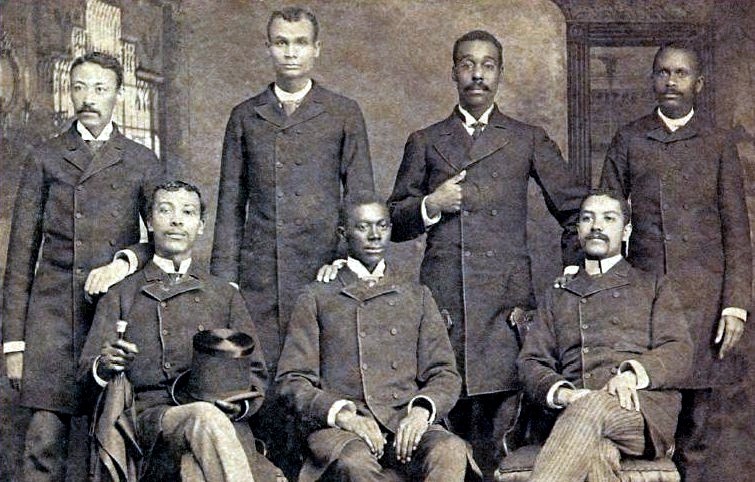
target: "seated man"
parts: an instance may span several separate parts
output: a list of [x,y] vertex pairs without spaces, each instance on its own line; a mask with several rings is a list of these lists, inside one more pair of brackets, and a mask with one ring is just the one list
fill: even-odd
[[411,480],[462,481],[472,458],[466,443],[440,426],[438,422],[447,415],[459,396],[461,383],[445,326],[429,290],[422,285],[398,279],[386,265],[384,255],[390,239],[391,225],[387,206],[372,195],[358,194],[344,208],[344,224],[338,230],[348,247],[347,268],[338,272],[338,282],[309,284],[297,301],[287,332],[276,379],[281,394],[293,407],[307,436],[308,459],[300,474],[299,481],[324,480],[392,480],[399,474]]
[[[83,351],[79,366],[79,377],[82,382],[104,386],[123,373],[133,386],[136,440],[148,461],[156,456],[165,461],[165,454],[154,453],[161,447],[174,456],[171,461],[183,480],[200,481],[250,481],[256,469],[253,457],[249,459],[241,442],[245,420],[257,410],[262,402],[268,376],[252,319],[239,292],[226,282],[208,274],[204,267],[192,259],[192,249],[204,226],[204,205],[197,187],[177,180],[156,186],[152,196],[146,225],[153,234],[155,255],[151,262],[110,291],[98,304],[94,322]],[[195,333],[217,328],[228,328],[248,334],[253,340],[248,369],[249,397],[238,401],[194,402],[176,406],[171,388],[176,378],[192,365],[192,338]],[[128,321],[128,329],[121,338],[116,333],[117,320]],[[230,421],[244,420],[244,424],[234,424]]]
[[536,461],[530,481],[618,480],[619,462],[622,456],[657,458],[672,454],[681,398],[677,387],[690,370],[692,345],[683,312],[669,284],[664,284],[657,276],[633,268],[621,256],[621,243],[630,235],[629,210],[625,199],[609,191],[596,191],[583,201],[578,224],[578,236],[586,258],[583,269],[559,288],[549,292],[527,337],[518,362],[521,376],[529,397],[550,409],[563,410]]

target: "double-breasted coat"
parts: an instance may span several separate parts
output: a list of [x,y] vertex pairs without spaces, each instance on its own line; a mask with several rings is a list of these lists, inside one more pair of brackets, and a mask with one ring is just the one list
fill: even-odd
[[151,447],[159,433],[159,419],[166,409],[174,404],[169,390],[176,377],[191,367],[193,336],[200,331],[221,328],[230,328],[249,334],[254,341],[255,347],[250,357],[249,392],[258,391],[261,397],[252,400],[248,415],[254,414],[262,403],[268,378],[264,359],[253,321],[239,292],[225,281],[210,275],[202,265],[194,261],[180,283],[171,284],[168,275],[152,262],[110,290],[99,302],[91,331],[84,346],[78,369],[79,380],[90,388],[96,388],[91,373],[94,360],[99,354],[104,343],[116,339],[116,322],[121,319],[128,322],[124,338],[138,347],[139,352],[125,373],[135,390],[135,405],[137,416],[149,411],[150,415],[140,422],[139,440],[143,447]]
[[[311,283],[298,299],[289,326],[278,368],[277,382],[282,396],[289,401],[301,420],[306,435],[327,428],[327,415],[334,402],[344,399],[355,403],[359,414],[372,417],[388,431],[395,433],[413,398],[423,395],[433,401],[437,420],[444,418],[455,404],[461,390],[461,379],[456,369],[453,352],[445,329],[445,325],[429,290],[419,284],[400,280],[387,272],[386,277],[371,288],[346,268],[338,273],[338,280],[330,283]],[[339,440],[319,436],[314,448],[310,437],[310,448],[313,453],[329,454],[328,460],[334,460],[340,450]]]
[[92,269],[110,262],[117,250],[138,242],[140,237],[139,214],[146,214],[146,198],[151,185],[162,173],[161,163],[149,149],[127,138],[115,130],[108,141],[94,155],[78,133],[74,124],[68,131],[38,147],[25,162],[24,172],[16,198],[8,248],[2,318],[3,342],[26,341],[21,399],[24,406],[71,414],[78,411],[79,390],[75,382],[76,365],[94,314],[94,303],[86,298],[83,287],[87,276]]
[[633,265],[641,269],[666,274],[677,282],[681,302],[689,311],[690,332],[695,343],[694,370],[685,388],[701,388],[713,386],[723,381],[724,372],[713,373],[713,369],[722,363],[717,357],[718,346],[713,343],[721,311],[728,306],[751,310],[752,263],[748,220],[743,183],[744,175],[735,146],[725,131],[716,128],[698,112],[687,124],[671,134],[656,114],[649,115],[619,129],[608,152],[600,184],[619,190],[632,200],[632,229],[628,258]]
[[[443,214],[440,222],[427,230],[426,249],[421,267],[420,281],[429,287],[446,319],[467,396],[516,389],[519,385],[516,371],[517,339],[507,320],[513,307],[534,308],[530,261],[526,238],[527,190],[530,177],[534,178],[542,189],[548,209],[565,228],[576,219],[580,203],[586,192],[570,172],[557,146],[542,129],[524,124],[504,115],[495,107],[483,134],[473,143],[457,113],[438,123],[412,134],[408,139],[392,195],[389,200],[393,225],[392,240],[399,241],[413,239],[426,231],[420,209],[421,200],[446,180],[463,170],[468,171],[462,184],[463,201],[461,213]],[[564,244],[570,248],[565,253],[576,253],[577,240],[573,229],[565,229]],[[564,261],[571,264],[576,261],[568,256]]]
[[623,361],[634,360],[641,364],[649,377],[650,386],[638,391],[641,409],[655,454],[660,457],[673,448],[675,431],[681,404],[679,388],[690,371],[693,349],[684,310],[676,296],[673,284],[663,282],[661,277],[632,267],[623,259],[601,277],[590,277],[582,270],[561,289],[554,288],[547,293],[539,314],[527,335],[519,360],[520,372],[526,390],[535,401],[545,406],[548,392],[555,383],[566,380],[578,388],[600,390],[617,372]]
[[259,316],[258,327],[267,362],[274,367],[278,357],[287,322],[298,293],[316,275],[318,268],[338,257],[338,240],[336,232],[342,201],[350,192],[375,189],[363,115],[356,102],[329,91],[316,83],[293,114],[287,118],[271,87],[234,108],[226,129],[221,166],[217,215],[211,265],[212,274],[238,283],[250,309]]

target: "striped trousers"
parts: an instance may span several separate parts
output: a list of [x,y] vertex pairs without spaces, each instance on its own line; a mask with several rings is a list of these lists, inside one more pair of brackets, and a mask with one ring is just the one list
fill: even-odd
[[645,446],[644,427],[644,419],[640,412],[623,409],[619,404],[618,399],[601,390],[593,392],[579,399],[565,409],[558,419],[543,448],[537,458],[529,482],[581,482],[587,480],[591,482],[619,482],[619,474],[621,453],[634,456],[642,455]]

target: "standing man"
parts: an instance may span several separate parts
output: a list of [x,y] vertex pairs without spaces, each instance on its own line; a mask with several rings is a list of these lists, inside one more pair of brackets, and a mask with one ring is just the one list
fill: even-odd
[[85,296],[84,287],[90,270],[111,261],[117,248],[138,243],[140,235],[139,214],[145,214],[145,187],[161,173],[160,163],[151,151],[123,136],[112,121],[112,114],[120,95],[123,69],[117,59],[106,54],[94,52],[75,59],[70,70],[71,95],[77,119],[68,131],[35,149],[27,160],[16,200],[10,234],[2,316],[3,344],[8,376],[13,387],[21,390],[21,404],[34,410],[27,433],[24,454],[24,477],[27,481],[64,480],[71,415],[80,414],[80,392],[74,379],[77,361],[91,323],[95,305],[91,298]]
[[265,91],[235,107],[228,122],[222,155],[217,214],[211,264],[212,273],[238,284],[251,311],[257,314],[259,334],[270,372],[274,374],[287,321],[299,290],[314,277],[319,267],[337,256],[338,239],[336,233],[342,201],[353,191],[374,188],[366,131],[362,113],[356,102],[325,89],[311,78],[311,71],[320,52],[319,29],[314,13],[301,8],[291,7],[272,12],[267,29],[267,46],[276,74],[275,81]]
[[298,478],[301,482],[328,481],[386,481],[401,480],[395,472],[404,476],[405,480],[449,482],[464,480],[468,467],[474,467],[467,444],[437,423],[443,420],[458,398],[461,382],[443,320],[428,289],[414,282],[401,279],[385,261],[391,231],[390,216],[386,205],[371,194],[350,201],[340,233],[348,245],[348,259],[337,280],[328,284],[312,282],[298,299],[289,327],[279,365],[278,379],[281,392],[300,417],[300,428],[307,436],[308,460]]
[[715,127],[704,113],[695,111],[695,99],[704,86],[699,55],[687,45],[669,45],[659,49],[653,62],[653,86],[659,108],[653,113],[619,129],[608,152],[600,185],[618,190],[631,199],[633,232],[627,257],[637,268],[665,274],[678,281],[680,301],[689,311],[690,331],[695,347],[692,375],[683,387],[684,405],[678,438],[678,462],[686,481],[705,480],[704,469],[706,442],[705,422],[712,415],[708,409],[713,388],[724,383],[732,374],[722,361],[741,338],[751,301],[752,268],[749,229],[743,185],[743,172],[734,143],[730,141],[726,132]]
[[454,45],[452,77],[458,89],[459,104],[447,119],[410,135],[390,200],[394,241],[406,241],[427,232],[427,245],[421,269],[421,281],[430,288],[445,318],[464,383],[462,398],[450,415],[451,429],[471,441],[484,473],[490,474],[496,465],[504,433],[511,426],[516,410],[519,387],[515,363],[518,352],[517,336],[510,323],[515,308],[527,310],[535,307],[526,239],[527,189],[530,176],[540,185],[550,212],[564,227],[565,262],[572,262],[577,250],[573,224],[586,191],[570,172],[556,145],[541,128],[527,125],[502,114],[493,103],[503,71],[501,43],[486,31],[472,31],[457,39]]
[[579,238],[587,259],[576,276],[563,284],[562,288],[549,291],[528,334],[519,359],[520,373],[528,395],[544,408],[557,411],[558,419],[535,464],[530,482],[573,482],[619,480],[619,462],[621,458],[666,458],[674,449],[674,435],[681,404],[679,386],[689,372],[693,349],[685,316],[672,284],[665,283],[661,276],[634,268],[621,256],[621,244],[631,231],[627,201],[615,193],[598,191],[587,197],[583,203],[578,225]]

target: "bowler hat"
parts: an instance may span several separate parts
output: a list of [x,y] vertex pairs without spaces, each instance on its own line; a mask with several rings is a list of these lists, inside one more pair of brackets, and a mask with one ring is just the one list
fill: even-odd
[[245,333],[224,328],[201,331],[193,336],[193,355],[190,369],[180,374],[172,384],[170,391],[173,401],[178,405],[200,401],[204,401],[213,403],[217,400],[235,402],[261,396],[260,392],[253,389],[251,381],[251,356],[255,348],[254,338]]

